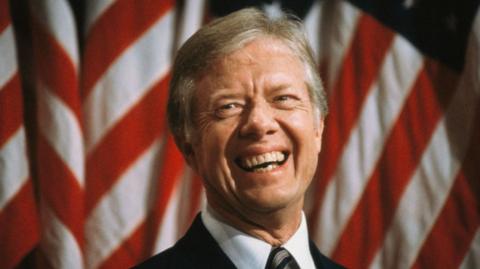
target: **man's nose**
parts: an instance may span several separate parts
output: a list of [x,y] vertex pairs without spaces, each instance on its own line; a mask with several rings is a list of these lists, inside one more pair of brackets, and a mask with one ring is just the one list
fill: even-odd
[[265,102],[258,102],[251,105],[244,115],[240,129],[240,137],[246,137],[258,140],[267,135],[275,133],[279,127],[277,120],[276,122],[275,114],[272,108]]

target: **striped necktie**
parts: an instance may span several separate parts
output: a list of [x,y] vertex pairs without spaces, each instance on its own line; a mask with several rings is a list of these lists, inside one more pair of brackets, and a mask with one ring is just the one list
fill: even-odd
[[279,247],[272,250],[268,258],[267,263],[265,268],[268,269],[298,269],[300,268],[294,258],[287,250],[282,247]]

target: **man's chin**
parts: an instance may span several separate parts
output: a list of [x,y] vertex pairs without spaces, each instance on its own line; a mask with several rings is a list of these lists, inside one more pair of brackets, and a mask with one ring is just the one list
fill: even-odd
[[289,207],[291,207],[295,199],[291,195],[277,194],[271,192],[269,193],[253,195],[248,195],[244,197],[243,201],[245,205],[249,208],[249,210],[254,212],[258,214],[273,214],[279,211],[284,210]]

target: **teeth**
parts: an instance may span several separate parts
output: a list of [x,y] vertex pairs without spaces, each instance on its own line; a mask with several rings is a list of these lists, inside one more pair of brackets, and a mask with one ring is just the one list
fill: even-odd
[[254,166],[253,162],[249,159],[245,159],[247,160],[244,160],[244,166],[249,167],[250,167]]
[[257,157],[258,161],[258,165],[259,164],[265,163],[267,159],[266,156],[267,158],[266,153],[265,155],[261,155]]
[[272,170],[276,168],[277,167],[279,166],[276,164],[269,164],[268,166],[263,168],[258,168],[254,170],[257,172],[267,172]]
[[[276,151],[274,152],[270,152],[259,155],[249,157],[242,159],[241,163],[243,167],[250,168],[266,163],[271,162],[282,162],[285,158],[284,154],[282,152]],[[279,165],[273,164],[269,165],[269,166],[262,168],[257,169],[260,171],[264,170],[269,171],[278,166]],[[272,168],[272,166],[276,166],[274,167]]]

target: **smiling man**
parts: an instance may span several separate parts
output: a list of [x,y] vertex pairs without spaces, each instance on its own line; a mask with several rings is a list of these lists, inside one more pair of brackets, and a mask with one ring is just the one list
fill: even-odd
[[309,240],[305,216],[302,210],[306,191],[314,175],[320,150],[324,119],[327,109],[322,85],[301,24],[297,19],[290,17],[271,18],[256,9],[244,9],[217,20],[199,30],[179,51],[174,65],[168,104],[168,120],[177,144],[189,165],[202,177],[207,197],[207,206],[196,219],[185,236],[171,248],[142,263],[140,268],[341,268],[320,253],[314,244]]

